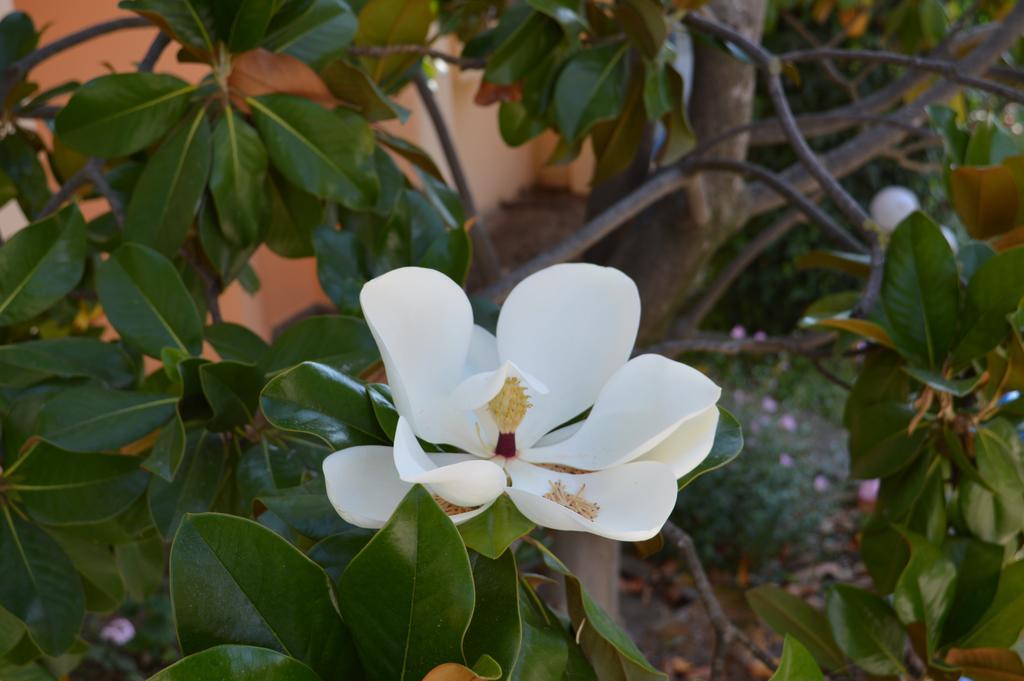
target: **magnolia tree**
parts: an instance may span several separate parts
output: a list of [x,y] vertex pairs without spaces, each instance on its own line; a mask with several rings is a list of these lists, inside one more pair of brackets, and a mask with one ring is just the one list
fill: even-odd
[[[120,5],[132,14],[44,44],[30,16],[14,12],[0,21],[0,202],[15,201],[33,221],[0,249],[2,464],[0,471],[0,678],[44,679],[69,674],[88,648],[79,633],[85,614],[113,612],[124,599],[169,589],[183,659],[154,679],[324,679],[664,679],[550,547],[551,530],[646,544],[663,540],[682,555],[716,633],[713,677],[735,646],[745,646],[782,679],[849,678],[1018,679],[1024,674],[1015,646],[1024,627],[1024,459],[1018,434],[1024,386],[1024,160],[1016,116],[1024,3],[903,0],[881,11],[866,2],[653,1],[429,2],[425,0],[129,0]],[[771,584],[747,592],[751,608],[786,640],[781,650],[762,650],[724,616],[686,531],[668,521],[680,488],[738,455],[743,437],[712,379],[671,358],[687,351],[801,353],[822,364],[843,361],[856,376],[845,410],[852,477],[881,480],[879,502],[859,538],[873,588],[833,584],[823,613]],[[560,139],[552,162],[571,160],[589,143],[597,156],[589,219],[577,232],[510,272],[479,220],[457,156],[425,78],[438,60],[483,72],[477,103],[495,105],[502,136],[512,146],[552,130]],[[862,286],[815,302],[796,336],[730,340],[698,331],[703,319],[744,268],[799,221],[814,224],[841,249],[807,254],[801,266],[833,268],[862,278]],[[249,329],[221,319],[219,296],[235,280],[251,292],[260,285],[249,258],[262,245],[287,258],[315,257],[321,284],[338,312],[294,322],[269,345]],[[32,69],[58,52],[105,33],[156,25],[160,32],[135,70],[38,91]],[[881,156],[934,174],[960,235],[951,240],[903,189],[878,196],[870,215],[838,180]],[[438,129],[454,190],[425,151],[374,124],[407,115],[390,97],[412,83]],[[795,114],[786,92],[819,67],[851,101],[827,110]],[[753,217],[776,216],[714,278],[704,278],[713,255]],[[197,83],[151,71],[167,49],[209,70]],[[564,586],[564,602],[553,607],[536,589],[551,578],[525,573],[519,564],[541,567]],[[782,146],[775,170],[746,160],[770,144]],[[109,210],[86,222],[76,200],[97,198]],[[807,48],[768,50],[787,35],[802,36]],[[464,46],[459,55],[435,49],[445,34]],[[463,292],[474,251],[474,290]]]

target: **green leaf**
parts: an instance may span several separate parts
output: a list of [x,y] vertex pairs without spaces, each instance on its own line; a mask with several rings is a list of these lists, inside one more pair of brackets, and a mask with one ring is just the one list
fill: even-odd
[[174,540],[170,561],[171,594],[179,640],[184,653],[190,654],[227,642],[264,646],[285,653],[307,664],[326,681],[362,678],[349,633],[334,607],[330,582],[323,570],[278,535],[249,520],[220,514],[202,514],[185,517]]
[[61,448],[79,452],[89,452],[114,449],[135,441],[153,431],[172,416],[177,398],[166,394],[118,391],[91,385],[85,385],[58,392],[41,408],[37,427],[39,436]]
[[966,648],[997,647],[1010,647],[1016,643],[1024,627],[1024,560],[1018,560],[1004,568],[1000,577],[997,591],[991,603],[979,621],[965,638],[960,641],[959,647]]
[[928,434],[926,428],[919,428],[911,435],[906,434],[914,413],[912,408],[901,402],[883,402],[854,411],[849,425],[850,437],[849,441],[851,476],[860,479],[868,479],[888,476],[901,470],[913,462]]
[[1018,463],[1020,456],[1016,432],[1007,434],[1013,440],[1003,436],[993,427],[978,429],[975,441],[975,454],[979,474],[995,492],[988,491],[980,485],[968,479],[963,480],[960,490],[960,508],[965,524],[977,538],[994,543],[1003,544],[1015,537],[1024,525],[1024,496],[1021,492],[1024,487]]
[[98,268],[96,285],[99,298],[108,319],[126,342],[136,346],[150,356],[160,358],[164,348],[173,348],[187,354],[198,355],[201,349],[203,337],[202,322],[191,297],[172,263],[156,251],[136,244],[125,244],[119,248]]
[[957,570],[956,591],[950,609],[951,616],[946,619],[942,639],[943,646],[958,640],[980,621],[986,610],[993,602],[997,591],[1003,559],[1004,550],[1001,546],[980,541],[970,537],[947,537],[943,544],[943,551],[947,558],[952,561]]
[[324,221],[325,213],[324,203],[316,197],[286,182],[274,173],[270,173],[266,186],[271,203],[271,218],[266,240],[267,246],[278,255],[289,258],[307,257],[314,255],[312,236],[314,229]]
[[495,560],[475,553],[470,556],[476,593],[476,603],[470,625],[463,639],[462,648],[465,660],[477,660],[487,654],[504,670],[512,670],[520,652],[523,635],[519,599],[518,575],[514,553],[509,551]]
[[458,527],[460,533],[466,546],[491,559],[496,559],[505,553],[510,544],[519,538],[527,534],[534,528],[534,524],[523,515],[507,495],[500,495],[488,509]]
[[129,155],[154,143],[168,131],[182,116],[196,87],[172,76],[152,73],[123,73],[101,76],[83,85],[60,112],[55,121],[56,133],[64,143],[85,155],[105,158]]
[[325,293],[343,314],[356,314],[360,312],[359,294],[366,281],[361,264],[362,255],[358,236],[351,230],[338,230],[328,226],[322,226],[314,231],[313,240],[316,256],[317,273],[320,284]]
[[943,625],[952,605],[957,579],[956,568],[943,554],[941,549],[924,538],[906,530],[903,534],[910,547],[910,559],[894,588],[893,607],[897,615],[905,625],[924,624],[928,656],[934,654],[940,638]]
[[345,0],[291,0],[285,2],[272,21],[263,44],[269,50],[289,54],[316,68],[346,51],[351,43],[357,29],[357,18]]
[[32,51],[37,45],[39,35],[30,16],[24,12],[12,11],[0,20],[0,69],[5,69],[15,61]]
[[982,376],[972,376],[961,379],[955,379],[945,378],[941,373],[913,367],[903,367],[904,371],[912,377],[937,391],[951,394],[957,397],[963,397],[973,392],[981,384]]
[[85,223],[77,207],[73,205],[52,216],[28,226],[17,233],[0,250],[0,326],[8,326],[31,318],[52,306],[77,284],[83,273],[86,250]]
[[179,414],[176,411],[171,420],[161,428],[149,455],[142,463],[142,467],[167,481],[173,480],[184,455],[186,438],[184,425]]
[[627,45],[623,43],[582,50],[569,60],[560,73],[554,91],[554,117],[559,130],[569,142],[574,143],[581,139],[596,122],[616,117],[621,111],[625,97],[628,71],[626,61]]
[[188,656],[151,677],[150,681],[319,681],[320,677],[304,664],[292,657],[264,648],[239,645],[222,645]]
[[119,345],[105,342],[95,338],[68,336],[0,346],[0,385],[21,388],[52,378],[92,378],[111,387],[126,387],[135,383],[137,368],[129,357]]
[[558,22],[565,30],[568,35],[575,35],[588,26],[586,15],[586,9],[582,0],[528,0],[528,5]]
[[966,297],[966,306],[962,324],[963,334],[955,348],[954,359],[959,364],[966,363],[986,353],[1006,338],[1010,332],[1007,316],[1016,310],[1024,294],[1024,248],[1012,248],[990,258],[979,267],[968,283]]
[[744,444],[744,439],[741,425],[732,413],[719,406],[719,418],[716,428],[715,438],[711,451],[698,466],[681,478],[678,482],[679,489],[681,490],[702,475],[722,467],[734,460],[742,451]]
[[228,47],[231,52],[238,53],[253,49],[259,45],[270,23],[272,17],[277,8],[281,3],[276,0],[241,0],[233,20],[228,39]]
[[122,0],[119,4],[119,8],[136,12],[149,19],[171,36],[188,47],[195,54],[208,59],[212,57],[214,51],[215,31],[215,1],[224,4],[224,0],[145,0]]
[[81,583],[69,559],[56,542],[42,530],[20,519],[6,504],[0,507],[0,575],[0,606],[24,622],[33,642],[48,655],[59,655],[69,648],[77,636],[84,614],[85,603]]
[[259,363],[262,357],[269,347],[263,339],[245,326],[229,322],[221,322],[206,327],[205,334],[206,339],[223,360],[230,360],[251,363]]
[[666,19],[661,4],[652,0],[627,0],[615,7],[615,17],[617,21],[623,28],[633,44],[648,58],[652,59],[658,55],[664,44],[668,33]]
[[173,133],[165,141],[146,164],[132,194],[126,211],[124,229],[126,240],[150,247],[169,257],[173,257],[181,246],[196,214],[210,171],[211,148],[209,127],[205,117],[205,109],[200,109]]
[[892,609],[884,600],[866,591],[847,585],[837,584],[832,587],[826,598],[826,611],[832,632],[840,648],[863,669],[869,673],[879,675],[896,675],[904,672],[902,661],[905,636],[903,628]]
[[186,514],[203,512],[210,509],[220,488],[225,466],[225,448],[219,437],[203,431],[191,431],[187,437],[184,456],[172,481],[167,481],[158,477],[151,477],[148,494],[149,509],[154,523],[162,536],[166,538],[172,538]]
[[776,633],[785,637],[787,641],[791,639],[806,647],[821,666],[829,671],[842,669],[847,664],[843,654],[830,632],[828,622],[824,614],[815,609],[799,598],[774,585],[766,584],[746,591],[745,597],[752,610]]
[[90,612],[109,613],[116,609],[124,599],[125,587],[117,566],[114,554],[109,545],[61,533],[55,533],[54,538],[68,556],[81,578],[85,597],[86,609]]
[[888,318],[890,335],[901,353],[934,369],[942,364],[955,341],[959,311],[959,283],[956,260],[938,225],[919,210],[904,220],[892,234],[886,257],[881,297]]
[[133,542],[121,543],[115,546],[115,555],[118,569],[122,577],[128,594],[133,600],[141,601],[160,591],[163,586],[165,554],[165,546],[163,540],[157,533],[153,532],[142,539]]
[[335,97],[351,106],[370,122],[375,122],[397,118],[403,121],[407,118],[409,112],[389,98],[377,85],[366,71],[340,58],[326,65],[320,72],[321,78]]
[[500,20],[496,30],[503,34],[504,38],[487,60],[487,65],[484,75],[484,81],[501,85],[509,85],[521,79],[547,58],[563,37],[563,31],[556,21],[537,11],[526,12],[526,5],[522,11],[506,11]]
[[372,366],[379,358],[377,347],[365,322],[357,318],[341,316],[317,316],[307,318],[288,327],[274,342],[261,363],[261,368],[268,373],[274,373],[306,361],[317,362],[351,375],[358,375]]
[[8,475],[13,487],[33,518],[43,524],[57,525],[93,523],[113,517],[130,506],[144,492],[147,482],[145,473],[140,471],[137,458],[121,455],[69,452],[40,441],[21,457]]
[[308,552],[308,556],[323,568],[333,582],[337,583],[350,562],[365,546],[374,535],[374,531],[361,528],[353,528],[325,538],[313,546]]
[[51,195],[48,177],[39,160],[37,149],[24,133],[20,134],[16,132],[0,139],[0,169],[13,185],[17,193],[18,204],[26,216],[37,216],[50,199]]
[[205,426],[212,431],[228,431],[251,423],[258,408],[259,393],[263,385],[263,374],[254,364],[231,361],[205,364],[198,369],[204,394],[213,411],[213,416]]
[[277,428],[315,435],[337,450],[359,444],[376,444],[388,442],[380,428],[363,384],[328,366],[312,362],[306,362],[279,374],[266,384],[259,400],[267,420]]
[[368,679],[418,681],[437,665],[462,658],[461,639],[470,622],[474,606],[474,588],[469,558],[454,525],[422,487],[416,486],[408,494],[387,523],[348,566],[339,583],[339,602],[345,621],[349,623],[361,657],[367,664]]
[[[425,44],[431,23],[435,20],[435,5],[428,0],[368,0],[359,12],[358,28],[354,43],[359,46],[383,46],[397,44]],[[386,88],[422,57],[414,54],[398,54],[380,58],[362,57],[360,61],[375,82]]]
[[305,537],[317,541],[339,535],[351,526],[343,520],[327,498],[322,479],[318,479],[304,486],[280,490],[273,494],[266,494],[259,497],[258,501],[289,527]]
[[[522,640],[518,658],[508,677],[510,681],[531,681],[535,679],[576,679],[576,675],[570,675],[568,670],[570,645],[578,653],[575,642],[571,642],[561,621],[547,606],[523,579],[519,587],[519,610],[521,614]],[[591,670],[589,676],[580,675],[580,679],[595,678]]]
[[19,619],[4,609],[0,607],[0,660],[21,641],[25,633],[25,626]]
[[778,669],[768,681],[815,681],[819,679],[823,681],[824,677],[810,652],[793,636],[785,635],[782,655]]
[[232,110],[228,108],[215,130],[213,136],[213,155],[210,173],[210,187],[222,231],[230,242],[239,246],[247,246],[255,244],[262,240],[268,224],[268,198],[264,188],[268,162],[267,152],[257,132]]
[[377,198],[378,186],[373,170],[373,134],[367,122],[355,112],[339,109],[331,112],[308,100],[288,95],[278,94],[246,99],[253,111],[254,121],[273,164],[289,181],[319,197],[336,201],[356,211],[372,208]]

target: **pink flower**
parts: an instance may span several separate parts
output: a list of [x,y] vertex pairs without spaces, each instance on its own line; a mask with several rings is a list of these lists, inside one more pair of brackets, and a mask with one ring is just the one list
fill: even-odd
[[780,454],[779,459],[779,465],[786,467],[792,467],[795,462],[793,458],[786,452]]
[[767,396],[762,399],[761,406],[764,411],[768,413],[775,413],[778,409],[778,404],[771,396]]
[[108,622],[102,629],[100,633],[100,638],[117,646],[122,646],[128,643],[135,637],[136,633],[134,626],[130,620],[119,617]]
[[735,325],[730,332],[730,337],[735,340],[745,339],[747,335],[746,330],[742,325]]
[[880,479],[863,480],[859,485],[858,490],[858,501],[865,505],[873,505],[877,499],[880,487]]
[[767,334],[763,331],[758,331],[753,334],[753,339],[760,342],[767,340]]
[[797,423],[796,418],[789,414],[783,414],[778,420],[779,427],[786,431],[792,433],[797,431]]
[[830,484],[827,478],[823,474],[819,474],[814,477],[813,482],[813,486],[815,490],[820,493],[825,491],[829,489]]

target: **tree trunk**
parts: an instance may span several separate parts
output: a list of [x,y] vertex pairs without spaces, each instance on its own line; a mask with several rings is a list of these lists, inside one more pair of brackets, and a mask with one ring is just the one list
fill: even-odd
[[[553,551],[580,580],[589,595],[611,615],[616,621],[620,621],[618,581],[620,562],[620,546],[619,542],[580,532],[557,532]],[[564,603],[564,590],[562,596]]]

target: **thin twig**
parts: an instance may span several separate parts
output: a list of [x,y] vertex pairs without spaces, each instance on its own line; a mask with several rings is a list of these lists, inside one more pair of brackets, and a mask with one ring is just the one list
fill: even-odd
[[723,334],[701,334],[689,337],[666,340],[639,350],[636,354],[659,354],[671,357],[690,352],[702,352],[733,356],[740,355],[760,355],[789,353],[813,358],[823,356],[825,349],[835,341],[836,334],[829,332],[790,336],[771,336],[763,338],[750,338],[734,339]]
[[822,376],[834,384],[848,391],[852,390],[853,386],[826,367],[820,357],[809,358],[813,366]]
[[378,58],[401,54],[425,56],[440,60],[458,66],[463,69],[483,69],[486,65],[486,60],[481,58],[467,58],[449,54],[422,44],[395,44],[391,45],[371,46],[351,46],[347,50],[351,55]]
[[695,588],[716,634],[716,647],[712,665],[712,679],[716,679],[728,649],[734,644],[740,644],[749,650],[757,659],[771,668],[775,668],[779,662],[773,656],[759,646],[727,617],[714,591],[701,562],[692,538],[681,528],[669,520],[662,529],[662,534],[680,553],[693,579]]
[[[825,59],[820,63],[827,77],[845,90],[852,101],[859,100],[859,95],[854,83],[840,72],[831,59]],[[821,44],[809,29],[795,16],[791,12],[784,10],[779,14],[796,32],[815,48],[821,48]],[[841,33],[837,37],[841,39],[845,36]]]
[[417,72],[413,79],[417,91],[427,110],[464,208],[468,218],[478,218],[470,231],[470,235],[473,242],[475,261],[479,262],[485,285],[494,282],[501,276],[502,269],[496,248],[490,235],[481,223],[460,159],[444,117],[422,72]]
[[89,168],[97,159],[90,159],[84,166],[77,171],[54,193],[43,207],[35,214],[35,219],[39,220],[55,212],[66,202],[72,198],[77,191],[91,181]]
[[170,37],[161,31],[157,34],[137,68],[138,72],[152,72],[156,63],[170,42]]
[[779,59],[793,63],[827,60],[843,60],[884,63],[937,74],[947,79],[975,89],[987,91],[1012,101],[1024,102],[1024,91],[985,79],[962,73],[956,61],[902,54],[884,51],[822,48],[806,49],[779,54]]
[[89,177],[98,193],[100,193],[106,200],[114,217],[116,223],[119,227],[123,227],[125,220],[125,215],[124,208],[119,196],[113,189],[102,172],[102,161],[99,159],[93,159],[87,166],[87,170]]

